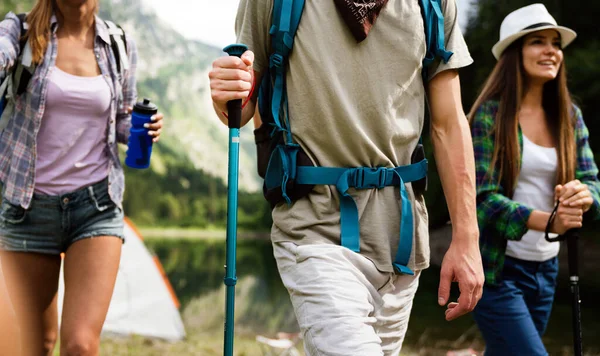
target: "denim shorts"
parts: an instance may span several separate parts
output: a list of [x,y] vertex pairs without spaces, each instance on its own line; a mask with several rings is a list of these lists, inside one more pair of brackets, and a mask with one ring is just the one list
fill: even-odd
[[53,196],[34,194],[32,201],[28,209],[12,204],[3,198],[0,207],[0,250],[16,252],[28,252],[57,255],[64,252],[75,242],[83,239],[102,236],[113,236],[124,240],[124,216],[122,211],[111,199],[108,192],[108,179],[100,182],[63,195]]

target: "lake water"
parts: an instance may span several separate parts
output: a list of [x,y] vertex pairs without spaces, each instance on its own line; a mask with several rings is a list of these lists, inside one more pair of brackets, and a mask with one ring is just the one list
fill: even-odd
[[[225,241],[221,239],[198,239],[182,238],[156,239],[152,238],[145,241],[147,245],[159,257],[182,304],[182,312],[187,326],[195,330],[207,330],[213,328],[222,328],[223,283],[225,255]],[[236,291],[236,333],[273,335],[278,331],[297,332],[297,327],[287,293],[279,278],[270,243],[264,240],[238,240],[237,258],[238,285]],[[437,305],[437,293],[439,269],[432,267],[422,273],[419,289],[415,298],[410,324],[405,343],[406,349],[417,350],[419,355],[445,355],[448,350],[471,348],[482,350],[484,346],[478,331],[471,317],[465,316],[453,322],[445,322],[443,309]],[[551,355],[572,355],[571,310],[568,281],[561,276],[552,315],[544,341]],[[599,282],[591,276],[582,276],[581,289],[583,307],[582,314],[585,355],[600,355],[600,307],[597,302],[600,296]],[[458,296],[455,289],[453,295]]]

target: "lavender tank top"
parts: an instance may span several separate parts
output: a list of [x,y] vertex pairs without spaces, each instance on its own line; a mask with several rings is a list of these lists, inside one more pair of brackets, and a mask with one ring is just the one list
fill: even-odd
[[70,74],[54,67],[48,80],[46,106],[37,138],[37,150],[35,184],[35,192],[39,194],[58,195],[74,191],[102,180],[108,176],[110,160],[107,149],[107,139],[109,124],[111,92],[107,82],[102,76],[92,77],[81,77]]

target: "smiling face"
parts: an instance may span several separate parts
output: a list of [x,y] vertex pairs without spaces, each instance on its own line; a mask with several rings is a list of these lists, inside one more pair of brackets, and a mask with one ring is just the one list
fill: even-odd
[[537,82],[542,84],[555,79],[558,74],[563,61],[563,53],[561,47],[561,41],[559,33],[551,29],[531,33],[523,39],[522,54],[524,73],[530,82]]

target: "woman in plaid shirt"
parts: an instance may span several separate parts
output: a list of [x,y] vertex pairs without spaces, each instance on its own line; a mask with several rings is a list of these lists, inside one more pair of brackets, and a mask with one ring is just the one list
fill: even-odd
[[599,218],[600,185],[597,177],[598,171],[588,141],[588,132],[579,109],[573,105],[566,84],[566,73],[562,50],[577,36],[572,30],[559,26],[542,4],[534,4],[514,11],[504,19],[500,32],[500,41],[494,46],[492,51],[498,62],[469,114],[476,157],[478,219],[480,227],[480,244],[486,279],[483,295],[473,314],[486,342],[486,355],[548,355],[541,339],[548,321],[553,301],[558,270],[557,259],[559,244],[546,242],[544,232],[556,200],[561,201],[551,228],[552,233],[563,234],[569,229],[581,227],[584,213]]
[[[12,305],[18,318],[22,355],[51,355],[58,333],[57,292],[61,259],[60,254],[64,252],[65,294],[61,325],[61,355],[98,355],[99,338],[112,294],[119,264],[123,234],[122,198],[124,189],[124,174],[119,160],[117,143],[127,143],[130,124],[130,108],[136,100],[135,76],[137,49],[132,38],[126,38],[128,62],[123,62],[124,73],[119,72],[107,24],[97,17],[98,0],[39,0],[26,18],[28,47],[23,50],[23,60],[19,60],[20,50],[21,24],[19,18],[10,12],[0,24],[0,73],[2,77],[12,74],[19,63],[25,64],[27,55],[36,66],[26,91],[15,98],[14,109],[7,119],[0,136],[0,179],[3,184],[0,212],[0,257]],[[162,123],[162,114],[157,114],[149,128],[154,141],[158,140]]]

